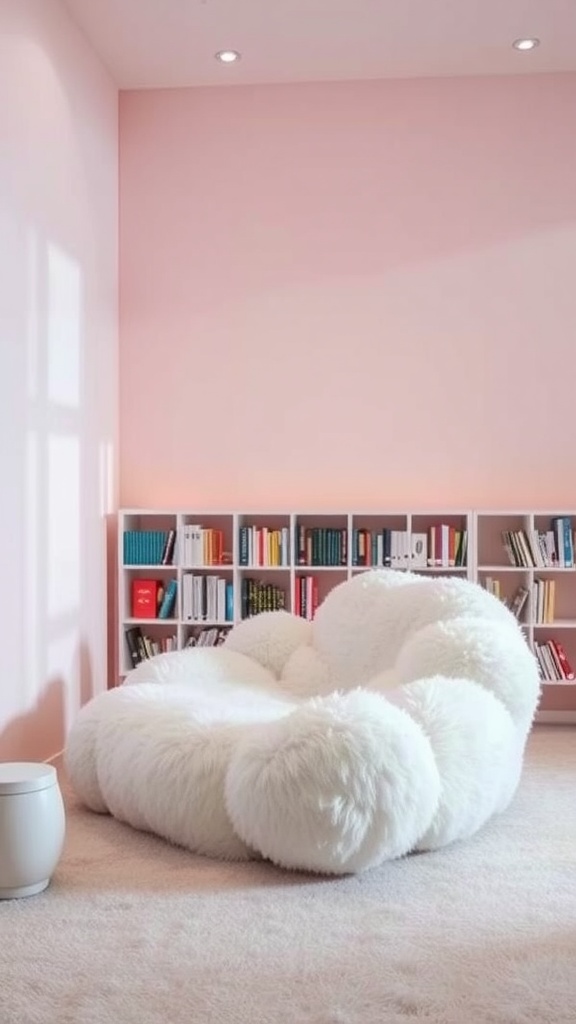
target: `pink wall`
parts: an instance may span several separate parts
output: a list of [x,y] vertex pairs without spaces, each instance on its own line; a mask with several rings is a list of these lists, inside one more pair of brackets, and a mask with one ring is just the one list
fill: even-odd
[[63,748],[67,727],[83,702],[107,684],[106,643],[106,514],[114,509],[117,414],[117,95],[112,82],[58,0],[1,0],[0,17],[0,477],[2,481],[2,528],[0,532],[2,664],[0,687],[0,760],[47,758]]
[[576,264],[576,75],[483,79],[424,80],[140,92],[121,94],[121,503],[130,505],[181,504],[243,507],[576,505],[573,445],[576,300],[573,271]]

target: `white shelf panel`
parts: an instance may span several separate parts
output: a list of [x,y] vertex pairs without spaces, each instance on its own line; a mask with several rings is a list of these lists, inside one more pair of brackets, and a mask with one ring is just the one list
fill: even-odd
[[261,565],[255,564],[247,565],[238,565],[238,570],[241,572],[253,572],[257,571],[272,572],[290,572],[292,566],[280,565]]
[[410,571],[420,573],[428,573],[432,574],[437,573],[468,573],[468,566],[450,566],[438,565],[436,566],[410,566]]
[[542,680],[542,686],[549,686],[576,687],[576,681],[571,680],[544,679],[546,680]]
[[201,572],[214,572],[216,570],[225,570],[232,571],[234,568],[233,564],[229,563],[221,563],[223,564],[199,565],[185,565],[177,566],[184,572],[190,572],[194,571]]
[[189,619],[185,620],[177,620],[183,626],[191,626],[195,627],[198,626],[216,628],[232,627],[234,623],[228,620],[220,621],[222,620],[202,619]]
[[347,566],[311,565],[295,565],[293,569],[297,572],[332,572],[347,573],[349,569],[356,570],[365,570],[379,568],[374,566]]
[[566,620],[555,620],[549,623],[541,622],[532,622],[530,625],[535,629],[576,629],[576,620],[564,619]]
[[574,574],[576,570],[574,567],[545,566],[544,566],[536,567],[531,570],[537,573],[569,573]]
[[504,565],[480,565],[477,567],[479,572],[518,572],[549,573],[575,573],[576,569],[571,567],[566,567],[542,566],[538,567],[532,566],[512,566],[508,564]]
[[477,568],[479,572],[502,572],[506,573],[534,571],[533,567],[523,566],[512,566],[508,564],[504,565],[479,565]]

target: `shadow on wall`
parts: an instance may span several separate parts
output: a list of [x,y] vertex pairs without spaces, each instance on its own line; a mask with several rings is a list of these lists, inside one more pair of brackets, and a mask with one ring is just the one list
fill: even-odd
[[65,682],[60,678],[51,682],[41,694],[36,705],[27,712],[12,720],[0,734],[0,761],[24,760],[44,760],[52,756],[57,750],[61,750],[64,744],[64,702]]
[[0,761],[44,761],[64,747],[65,693],[66,684],[63,679],[55,679],[42,692],[34,708],[12,720],[0,734]]
[[96,693],[89,650],[86,644],[81,643],[76,653],[75,663],[69,673],[78,678],[78,691],[71,695],[68,676],[59,676],[51,680],[41,692],[34,706],[24,713],[11,720],[5,728],[0,731],[0,761],[46,760],[63,750],[66,742],[67,724],[81,706],[92,698]]

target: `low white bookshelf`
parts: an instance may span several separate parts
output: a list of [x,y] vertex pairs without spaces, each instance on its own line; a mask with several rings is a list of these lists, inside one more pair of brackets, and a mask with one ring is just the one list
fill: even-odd
[[[576,510],[460,510],[362,511],[336,510],[327,512],[283,511],[219,511],[124,508],[118,514],[118,675],[123,678],[133,665],[127,638],[128,631],[146,638],[148,654],[167,649],[181,649],[191,642],[214,641],[245,616],[279,607],[308,617],[334,586],[356,574],[383,564],[424,574],[457,574],[487,587],[510,604],[527,590],[519,620],[533,650],[545,648],[549,666],[554,645],[559,644],[569,663],[576,667],[576,571],[573,558],[550,551],[550,533],[554,533],[558,548],[562,534],[557,522],[567,520],[573,547]],[[545,685],[540,717],[543,721],[576,721],[576,685],[569,680],[555,678],[543,667]],[[177,596],[166,618],[135,615],[133,592],[152,580],[161,598],[171,581]],[[170,535],[175,539],[168,564],[160,564]]]

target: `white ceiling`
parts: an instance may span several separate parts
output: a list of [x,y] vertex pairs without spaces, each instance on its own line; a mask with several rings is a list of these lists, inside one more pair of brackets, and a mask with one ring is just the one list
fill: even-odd
[[[121,88],[141,88],[426,76],[518,74],[576,70],[576,0],[65,0],[66,4],[107,65]],[[513,39],[524,36],[538,36],[542,45],[527,54],[511,49]],[[214,60],[214,52],[226,48],[240,50],[243,58],[237,64],[225,66]]]

